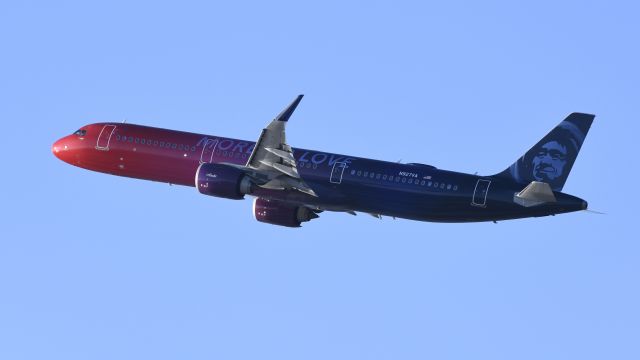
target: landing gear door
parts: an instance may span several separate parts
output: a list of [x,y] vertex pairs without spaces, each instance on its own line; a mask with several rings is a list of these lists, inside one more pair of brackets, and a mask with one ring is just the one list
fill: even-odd
[[97,150],[108,151],[109,149],[109,145],[111,137],[115,131],[116,127],[115,125],[105,125],[102,129],[97,140],[96,148]]
[[479,179],[476,184],[472,200],[471,205],[475,206],[484,207],[486,206],[486,201],[488,193],[489,188],[491,181],[483,179]]
[[333,167],[332,170],[330,178],[330,182],[335,184],[339,184],[341,183],[344,171],[346,168],[346,163],[344,162],[336,162]]

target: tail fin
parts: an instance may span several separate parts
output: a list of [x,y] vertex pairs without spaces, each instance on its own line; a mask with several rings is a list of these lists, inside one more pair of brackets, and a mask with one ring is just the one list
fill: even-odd
[[536,181],[548,182],[554,191],[561,191],[576,159],[579,151],[593,121],[595,115],[580,113],[572,113],[534,146],[508,168],[495,176],[510,179],[524,185]]

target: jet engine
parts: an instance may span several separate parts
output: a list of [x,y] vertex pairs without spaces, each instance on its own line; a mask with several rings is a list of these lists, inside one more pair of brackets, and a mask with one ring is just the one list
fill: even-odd
[[271,200],[260,198],[254,198],[253,211],[255,219],[258,221],[274,225],[277,225],[289,227],[300,227],[302,222],[306,222],[319,217],[314,211],[304,206],[300,206],[277,200]]
[[243,199],[245,194],[251,193],[252,186],[252,182],[248,176],[241,170],[228,165],[209,163],[203,163],[197,168],[195,179],[195,185],[199,192],[206,195],[238,200]]

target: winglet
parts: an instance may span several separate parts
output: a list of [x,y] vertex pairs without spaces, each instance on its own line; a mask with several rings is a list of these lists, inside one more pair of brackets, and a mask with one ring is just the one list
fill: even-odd
[[276,121],[280,121],[284,122],[288,121],[290,117],[302,99],[304,95],[300,93],[292,103],[279,114],[278,114],[274,120]]

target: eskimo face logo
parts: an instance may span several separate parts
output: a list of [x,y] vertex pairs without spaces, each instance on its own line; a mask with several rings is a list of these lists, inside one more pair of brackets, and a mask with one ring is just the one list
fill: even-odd
[[510,177],[519,184],[527,184],[532,181],[547,182],[554,191],[561,191],[572,167],[591,124],[594,116],[583,114],[572,114],[557,126],[507,169],[498,175]]
[[533,176],[537,181],[552,182],[563,175],[565,166],[567,162],[567,147],[556,141],[550,141],[542,145],[532,160]]

